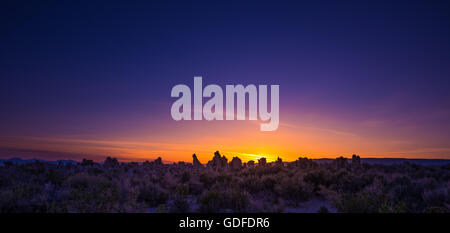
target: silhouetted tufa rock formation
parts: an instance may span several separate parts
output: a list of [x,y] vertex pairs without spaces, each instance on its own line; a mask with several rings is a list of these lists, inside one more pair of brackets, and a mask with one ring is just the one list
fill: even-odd
[[352,165],[357,166],[361,165],[360,164],[360,156],[359,156],[355,154],[353,154],[352,159]]
[[219,151],[216,151],[212,160],[207,163],[208,167],[211,167],[217,170],[223,169],[227,167],[228,161],[226,157],[220,155]]
[[259,159],[258,160],[258,165],[261,166],[265,166],[266,164],[266,159],[267,158],[263,157]]
[[251,160],[247,162],[247,167],[253,167],[255,164],[256,163],[252,160]]
[[356,170],[360,168],[361,166],[360,156],[359,156],[355,154],[353,154],[352,159],[352,164],[351,162],[352,168],[352,169]]
[[118,158],[112,158],[108,156],[105,160],[104,163],[105,166],[108,167],[115,167],[119,165],[119,163],[117,159]]
[[193,154],[193,166],[196,167],[203,167],[203,166],[198,159],[196,155],[197,154]]
[[158,158],[151,162],[151,164],[156,165],[162,165],[162,159],[163,158],[159,157]]
[[83,166],[90,166],[94,165],[94,164],[93,160],[84,159],[84,157],[81,164]]
[[237,171],[235,170],[240,170],[242,167],[242,163],[241,159],[237,157],[233,157],[233,158],[230,163],[230,166],[232,170]]
[[346,168],[347,166],[347,158],[345,158],[341,156],[341,157],[335,159],[334,163],[336,168],[337,169]]
[[284,165],[281,158],[279,156],[275,162],[275,166],[279,166],[280,167],[284,166]]
[[300,157],[295,162],[295,166],[296,166],[303,169],[313,168],[317,167],[317,163],[316,163],[312,160],[305,157],[304,158]]
[[146,161],[142,163],[142,165],[147,167],[151,165],[151,161],[150,163],[147,159]]

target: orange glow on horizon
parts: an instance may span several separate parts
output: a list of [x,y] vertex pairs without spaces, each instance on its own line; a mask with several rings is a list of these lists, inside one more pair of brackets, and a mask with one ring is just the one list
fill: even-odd
[[204,164],[212,159],[214,152],[218,151],[230,160],[237,155],[244,162],[251,160],[257,161],[260,157],[265,157],[269,161],[275,161],[279,156],[284,161],[294,161],[300,157],[316,158],[335,158],[340,156],[349,157],[354,153],[364,157],[427,158],[450,158],[450,146],[436,146],[431,139],[406,132],[402,135],[391,136],[387,131],[383,134],[377,135],[365,134],[374,124],[357,126],[353,121],[347,125],[340,122],[332,122],[314,115],[314,121],[322,122],[319,126],[308,123],[308,119],[301,119],[289,120],[287,116],[283,116],[285,121],[281,122],[278,130],[271,132],[259,132],[259,121],[227,121],[219,122],[211,121],[173,122],[145,127],[138,127],[112,134],[79,137],[63,135],[57,135],[50,137],[32,136],[26,137],[6,137],[0,138],[0,148],[35,150],[61,152],[62,159],[71,158],[72,154],[65,157],[64,153],[78,154],[78,160],[82,157],[91,158],[97,161],[102,160],[107,156],[115,157],[122,161],[150,161],[160,156],[166,162],[176,162],[181,161],[192,162],[192,154],[196,154],[199,160]]

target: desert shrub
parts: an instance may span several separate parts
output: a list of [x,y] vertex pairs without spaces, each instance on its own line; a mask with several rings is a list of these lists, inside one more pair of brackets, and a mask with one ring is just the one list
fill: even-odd
[[423,187],[421,187],[418,183],[414,183],[411,179],[405,176],[401,176],[395,178],[389,185],[388,183],[389,190],[394,202],[398,202],[402,201],[408,204],[408,208],[416,212],[421,210],[426,207],[422,195],[424,191]]
[[241,185],[242,189],[246,190],[250,193],[255,194],[262,191],[263,189],[262,183],[260,181],[257,177],[253,176],[246,176],[245,178],[244,176],[240,182],[240,187]]
[[391,202],[384,202],[380,207],[378,210],[378,212],[383,213],[409,213],[410,211],[410,210],[406,204],[405,202],[401,201],[397,203],[396,204]]
[[266,190],[273,190],[277,182],[277,178],[275,176],[269,175],[267,175],[262,177],[260,182],[262,183],[262,187]]
[[276,184],[275,189],[276,193],[284,199],[287,200],[291,201],[295,204],[306,201],[312,196],[313,192],[313,187],[300,179],[296,177],[285,177],[282,179]]
[[188,171],[184,171],[181,175],[180,180],[181,183],[185,183],[189,181],[191,177],[191,175]]
[[276,174],[282,171],[282,168],[278,166],[262,166],[264,167],[259,166],[254,168],[256,170],[256,174],[260,177],[264,175]]
[[250,198],[248,193],[244,191],[237,189],[233,189],[233,190],[230,195],[231,209],[234,211],[232,212],[239,213],[244,212],[249,209],[250,203]]
[[219,212],[225,202],[226,199],[224,194],[217,189],[213,189],[203,193],[201,197],[197,200],[200,206],[199,210],[202,212],[214,213]]
[[159,205],[156,209],[156,213],[168,213],[167,209],[165,204],[163,204]]
[[320,170],[321,171],[312,171],[306,174],[303,178],[304,181],[312,184],[316,187],[320,186],[318,185],[328,186],[329,184],[329,178],[327,178],[325,173],[324,172]]
[[185,197],[180,195],[177,195],[173,200],[173,201],[170,208],[170,212],[175,213],[184,213],[189,212],[190,208],[189,204]]
[[46,172],[46,180],[47,180],[51,183],[57,185],[62,185],[62,184],[65,180],[67,178],[64,171],[57,169],[51,169]]
[[[92,175],[97,176],[104,174],[106,171],[99,167],[89,167],[87,170],[88,174]],[[113,177],[114,173],[110,171],[108,172],[111,177],[112,175]]]
[[180,184],[176,187],[175,192],[175,197],[176,195],[180,196],[184,196],[189,195],[189,186],[186,184]]
[[156,184],[150,183],[140,189],[137,199],[139,201],[144,202],[150,207],[155,207],[161,204],[165,204],[169,197],[169,195],[167,191],[163,188]]
[[233,176],[232,174],[224,173],[219,173],[216,178],[216,182],[221,183],[224,185],[229,185],[233,183],[232,180],[233,182]]
[[63,194],[66,199],[69,212],[115,212],[120,211],[119,207],[115,204],[120,202],[120,193],[119,195],[117,184],[100,176],[94,176],[84,173],[80,173],[68,178],[66,182],[66,192]]
[[344,173],[346,172],[341,172],[341,175],[338,175],[336,180],[334,184],[337,191],[344,193],[356,193],[363,189],[366,184],[366,181],[362,178],[358,176],[350,174]]
[[189,211],[190,207],[188,202],[186,198],[189,194],[189,186],[186,184],[179,184],[174,191],[174,192],[171,199],[170,212],[177,213],[184,213]]
[[0,193],[0,213],[8,213],[17,211],[17,210],[16,208],[15,210],[17,198],[16,200],[13,190],[2,190]]
[[177,187],[179,182],[177,181],[179,181],[175,176],[175,175],[169,172],[165,172],[165,174],[161,177],[163,178],[159,180],[158,183],[160,186],[168,190],[171,190]]
[[200,195],[202,193],[203,189],[204,188],[202,183],[196,179],[190,179],[190,180],[187,185],[188,185],[188,189],[190,193],[190,194],[195,195]]
[[35,183],[23,183],[14,187],[13,189],[15,197],[20,200],[20,199],[27,200],[32,200],[38,194],[42,192],[43,186]]
[[434,190],[432,191],[427,191],[423,193],[423,197],[425,204],[426,202],[427,207],[431,207],[444,206],[447,202],[447,195],[445,191],[446,190]]
[[343,194],[336,205],[337,209],[341,212],[350,213],[377,213],[383,206],[386,202],[386,196],[372,192],[363,192],[365,193],[349,194]]
[[204,184],[203,185],[207,188],[210,188],[215,182],[215,176],[213,174],[204,172],[200,174],[199,177],[200,182]]
[[32,213],[41,212],[47,212],[47,201],[44,194],[43,189],[43,185],[32,183],[19,183],[14,186],[4,190],[0,190],[0,213],[25,213],[34,212]]

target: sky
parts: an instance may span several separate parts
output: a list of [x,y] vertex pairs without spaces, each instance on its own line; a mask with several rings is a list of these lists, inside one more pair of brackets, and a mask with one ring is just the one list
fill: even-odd
[[[0,159],[13,157],[80,160],[84,158],[104,160],[105,156],[114,156],[123,161],[143,161],[162,157],[164,161],[192,161],[192,154],[196,152],[201,162],[207,162],[217,149],[228,157],[238,156],[245,161],[265,156],[270,161],[279,157],[291,162],[299,157],[320,158],[348,157],[355,153],[363,157],[450,158],[450,7],[443,1],[153,1],[119,1],[103,2],[95,1],[5,1],[0,8]],[[260,121],[174,121],[170,114],[171,105],[177,99],[170,96],[171,88],[179,83],[193,87],[193,76],[202,76],[204,85],[280,85],[280,126],[275,132],[260,132]]]

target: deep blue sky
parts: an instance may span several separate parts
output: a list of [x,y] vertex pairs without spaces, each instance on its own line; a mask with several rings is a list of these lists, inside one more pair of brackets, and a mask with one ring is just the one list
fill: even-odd
[[[204,83],[231,84],[280,84],[281,112],[287,121],[309,114],[329,118],[325,119],[313,118],[301,119],[303,124],[348,131],[352,129],[368,137],[386,137],[381,131],[402,141],[411,131],[432,138],[433,142],[426,142],[421,148],[442,149],[441,154],[449,152],[450,110],[450,9],[446,1],[322,1],[295,2],[273,1],[167,1],[156,2],[110,1],[53,1],[44,3],[39,1],[8,1],[1,3],[0,70],[0,137],[80,137],[97,139],[109,135],[117,135],[131,128],[141,136],[138,125],[145,124],[150,131],[154,125],[169,124],[171,98],[169,94],[172,87],[180,83],[192,85],[193,75],[203,75]],[[370,131],[350,124],[354,122],[388,122],[379,127],[372,127]],[[418,126],[415,131],[403,127]],[[10,139],[1,146],[9,147]],[[412,144],[422,142],[419,137]],[[133,134],[124,134],[123,139]]]

